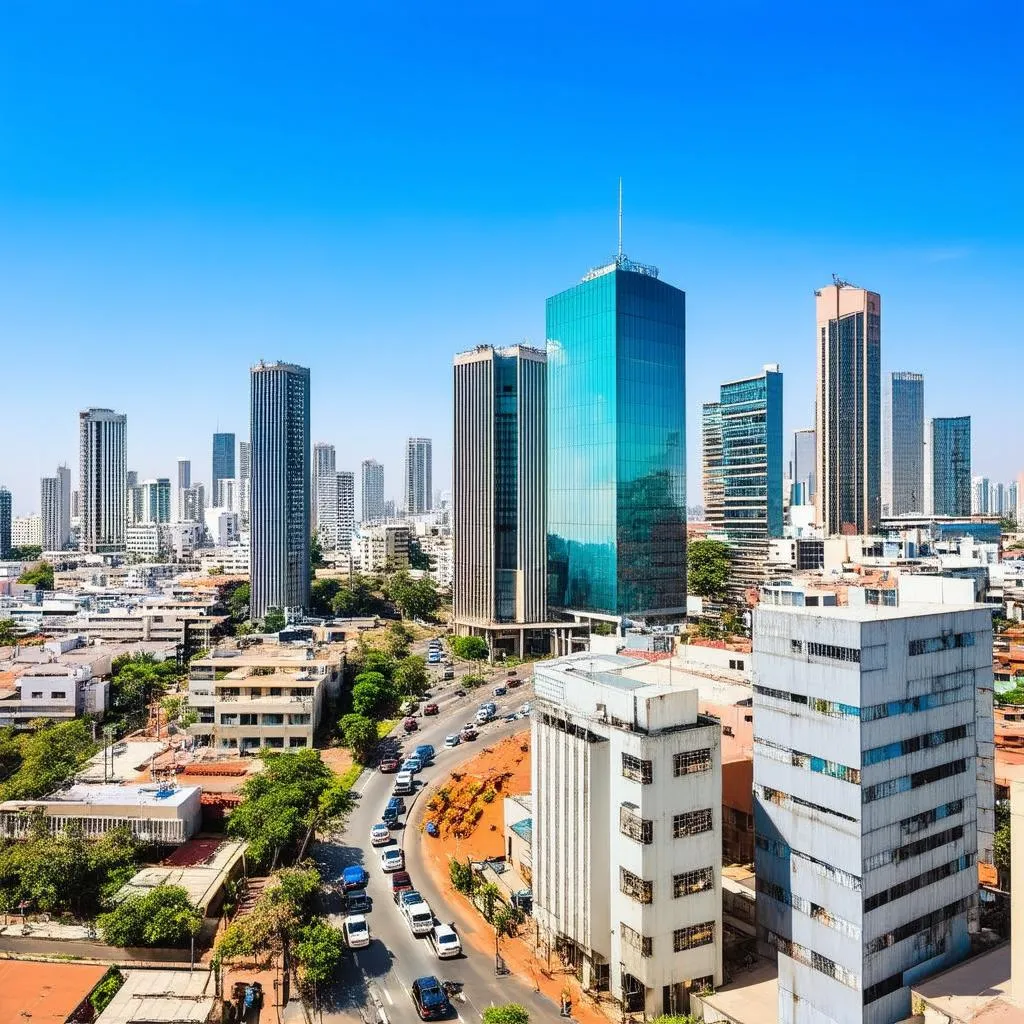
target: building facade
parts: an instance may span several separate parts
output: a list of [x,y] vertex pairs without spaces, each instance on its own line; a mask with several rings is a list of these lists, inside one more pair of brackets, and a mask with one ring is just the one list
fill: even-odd
[[971,417],[934,418],[929,422],[932,489],[932,515],[969,516],[971,511]]
[[317,479],[318,536],[325,551],[349,553],[355,526],[355,507],[354,474],[348,471],[328,473],[324,470]]
[[250,613],[253,619],[263,618],[270,608],[279,608],[287,615],[298,615],[308,606],[310,587],[310,370],[288,363],[259,363],[251,369],[251,455],[250,560],[252,571]]
[[189,460],[180,459],[177,463],[177,484],[175,513],[176,521],[185,521],[184,508],[184,499],[185,493],[191,486],[191,464]]
[[938,606],[801,608],[760,605],[754,614],[754,780],[758,937],[764,951],[778,953],[778,1020],[784,1024],[894,1024],[911,1016],[910,984],[966,956],[977,917],[979,796],[976,729],[986,729],[991,745],[991,702],[986,723],[979,713],[976,694],[992,689],[991,613],[980,606]]
[[882,516],[898,516],[923,513],[924,509],[924,375],[908,372],[893,372],[887,377],[882,409]]
[[881,300],[879,294],[839,282],[816,291],[817,339],[817,366],[816,439],[817,445],[816,518],[826,535],[874,533],[880,520],[881,390],[880,345]]
[[336,472],[336,451],[335,446],[326,442],[316,442],[313,447],[311,477],[311,529],[314,534],[319,534],[319,489],[321,479],[331,478],[327,485],[328,489],[326,493],[329,497],[335,489],[335,483],[333,479]]
[[71,540],[71,502],[70,471],[68,466],[58,466],[55,477],[45,477],[41,479],[40,507],[42,522],[43,548],[48,551],[61,550],[67,547]]
[[235,433],[214,433],[212,447],[212,461],[211,498],[214,505],[223,505],[221,494],[221,481],[235,479]]
[[368,523],[384,518],[384,470],[383,465],[373,459],[363,460],[361,467],[361,522]]
[[169,523],[171,519],[171,484],[168,478],[156,478],[143,481],[141,485],[142,493],[142,523]]
[[427,438],[408,438],[406,445],[404,493],[405,501],[405,512],[407,516],[420,514],[430,511],[433,506],[432,455],[432,441]]
[[410,562],[409,558],[411,535],[411,527],[401,524],[386,524],[359,528],[358,551],[361,570],[365,573],[377,573],[388,572],[409,567]]
[[546,300],[548,375],[548,607],[613,619],[678,616],[686,612],[686,571],[685,292],[658,279],[657,270],[620,257],[612,263],[589,272],[579,284]]
[[792,465],[790,471],[792,486],[790,502],[795,505],[806,505],[813,504],[816,488],[816,430],[812,428],[804,428],[794,431]]
[[43,547],[43,529],[42,516],[34,515],[14,517],[11,524],[11,542],[16,547]]
[[92,408],[79,413],[81,549],[90,553],[112,552],[124,549],[127,503],[126,417],[107,409]]
[[971,504],[971,515],[988,515],[991,509],[993,514],[1000,514],[1001,509],[992,508],[990,478],[975,475],[972,479]]
[[0,486],[0,560],[8,558],[12,545],[12,501],[10,492],[6,487]]
[[251,466],[251,443],[247,441],[239,441],[239,509],[242,526],[243,530],[249,530],[250,504]]
[[702,474],[704,509],[704,519],[712,533],[720,533],[724,528],[724,499],[722,419],[720,402],[709,402],[702,405]]

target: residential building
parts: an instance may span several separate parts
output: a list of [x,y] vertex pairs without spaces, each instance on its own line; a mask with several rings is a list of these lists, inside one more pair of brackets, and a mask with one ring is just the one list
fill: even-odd
[[248,544],[231,544],[205,549],[199,553],[199,568],[202,573],[214,573],[220,575],[250,575],[250,550]]
[[355,526],[355,506],[354,473],[346,471],[321,474],[317,482],[318,534],[323,550],[349,553]]
[[519,345],[503,348],[481,346],[454,357],[454,559],[453,618],[457,631],[487,636],[506,624],[540,624],[546,620],[546,354],[540,350]]
[[583,653],[536,664],[532,732],[532,843],[534,914],[540,940],[581,975],[585,989],[609,989],[626,1014],[683,1014],[690,990],[718,987],[722,979],[722,855],[720,721],[698,713],[698,691],[647,681],[637,675],[648,662],[620,655]]
[[579,617],[611,620],[680,617],[686,610],[686,568],[685,293],[659,279],[657,269],[633,262],[620,254],[614,261],[587,274],[579,284],[546,300],[548,372],[548,606]]
[[17,547],[32,546],[41,547],[43,543],[43,527],[41,515],[31,515],[14,517],[11,524],[11,537],[13,545]]
[[929,425],[932,489],[932,510],[933,515],[956,516],[969,516],[971,512],[971,417],[933,418]]
[[921,374],[906,372],[894,372],[886,377],[882,408],[882,429],[881,500],[883,516],[900,516],[908,514],[919,514],[924,511],[924,379]]
[[[334,445],[324,442],[316,442],[313,447],[311,475],[311,530],[314,535],[318,534],[319,528],[319,488],[321,479],[329,477],[333,478],[336,471],[336,451]],[[335,482],[332,480],[328,488],[328,499],[331,491],[335,489]]]
[[79,413],[80,453],[81,550],[91,553],[103,553],[121,550],[124,546],[127,506],[126,417],[107,409],[92,408]]
[[794,431],[792,463],[790,473],[792,488],[790,503],[796,505],[806,505],[813,504],[816,488],[816,430],[812,428],[804,428]]
[[396,508],[394,499],[386,499],[384,502],[384,518],[386,522],[396,518]]
[[407,516],[422,514],[431,510],[433,493],[432,472],[432,440],[427,438],[412,437],[407,439],[405,461],[405,512]]
[[197,483],[185,489],[181,496],[181,522],[203,522],[206,503],[205,489],[202,483]]
[[816,417],[817,468],[815,501],[817,522],[827,537],[844,533],[863,534],[874,532],[880,519],[881,380],[880,359],[880,336],[881,300],[879,294],[838,281],[816,292],[817,342],[817,388]]
[[702,473],[704,508],[704,520],[707,524],[709,533],[721,533],[724,528],[724,482],[722,424],[721,405],[717,402],[709,402],[702,405]]
[[373,459],[363,460],[361,467],[362,484],[361,493],[361,521],[366,524],[384,518],[384,466]]
[[210,615],[207,607],[194,604],[171,605],[160,607],[133,602],[128,606],[114,607],[103,611],[81,612],[77,614],[42,614],[41,630],[47,634],[56,637],[81,636],[87,641],[100,641],[106,643],[163,643],[179,646],[182,651],[193,653],[210,647],[213,631],[225,621],[225,616]]
[[410,526],[399,524],[385,524],[360,528],[358,538],[359,561],[362,572],[376,574],[409,567],[409,554],[411,531]]
[[192,559],[197,549],[201,548],[205,542],[205,528],[203,522],[189,521],[174,523],[161,527],[161,534],[167,549],[167,553],[173,556],[176,561],[187,561]]
[[142,489],[139,484],[137,471],[126,471],[126,503],[125,520],[126,526],[136,525],[142,523],[144,519],[143,510],[143,500]]
[[204,519],[206,531],[211,543],[216,546],[224,546],[236,543],[240,540],[240,513],[218,508],[205,509]]
[[1004,502],[1004,515],[1014,519],[1018,523],[1022,522],[1018,517],[1018,507],[1020,496],[1020,489],[1017,482],[1010,482],[1007,486],[1006,494]]
[[10,492],[6,487],[0,486],[0,560],[8,558],[12,545],[12,501]]
[[287,616],[298,615],[309,605],[310,579],[310,370],[291,364],[262,362],[251,368],[251,403],[252,473],[250,519],[252,618],[262,619],[270,608],[280,608]]
[[212,471],[211,500],[213,505],[218,506],[224,505],[221,493],[222,481],[235,479],[235,433],[214,433],[212,445]]
[[251,480],[251,445],[249,441],[239,441],[239,499],[238,503],[242,526],[243,530],[248,531],[249,527]]
[[924,605],[805,608],[760,605],[754,614],[754,772],[758,937],[763,950],[778,954],[778,1021],[894,1024],[911,1016],[910,984],[965,957],[977,920],[979,792],[993,781],[979,779],[976,729],[991,729],[991,704],[984,722],[975,695],[992,689],[991,612],[983,606]]
[[163,524],[153,522],[130,525],[126,527],[124,548],[127,555],[139,560],[152,560],[160,558],[166,554],[165,537],[162,533]]
[[0,727],[26,729],[39,719],[56,722],[69,721],[84,714],[100,720],[105,716],[109,700],[109,681],[95,678],[89,665],[81,663],[66,664],[56,659],[25,668],[10,687],[0,687]]
[[168,478],[147,479],[141,484],[142,494],[142,522],[162,524],[171,522],[171,484]]
[[186,491],[191,487],[191,460],[179,459],[177,463],[177,484],[175,514],[175,521],[181,522],[185,520],[184,509],[184,499]]
[[[970,514],[975,515],[988,515],[990,511],[990,481],[987,477],[976,476],[971,479],[971,505]],[[1000,514],[1000,510],[996,508],[991,508],[993,514]]]
[[55,551],[62,550],[68,546],[71,540],[70,489],[70,472],[67,466],[59,466],[55,476],[41,478],[40,495],[40,503],[42,526],[42,548],[47,551]]

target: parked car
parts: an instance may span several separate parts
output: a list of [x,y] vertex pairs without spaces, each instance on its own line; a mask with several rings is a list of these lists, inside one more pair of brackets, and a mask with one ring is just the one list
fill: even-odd
[[417,745],[412,756],[419,760],[423,766],[430,764],[435,755],[434,747],[430,744],[422,744]]
[[389,810],[393,809],[396,815],[404,814],[407,810],[403,795],[393,795],[389,800],[385,808]]
[[438,959],[448,959],[460,956],[462,951],[461,942],[456,932],[449,924],[439,924],[432,930],[430,939]]
[[347,916],[343,923],[343,931],[346,944],[350,949],[367,948],[370,944],[370,931],[365,917],[361,914]]
[[416,979],[412,984],[412,996],[417,1013],[422,1020],[438,1020],[447,1018],[451,1012],[451,1008],[449,1000],[437,978],[433,976],[427,976]]
[[362,866],[358,865],[353,865],[344,869],[342,876],[342,885],[345,892],[352,890],[365,888],[368,880],[368,874]]
[[439,714],[439,708],[438,704],[433,702],[425,705],[423,712],[424,716],[434,716]]
[[427,902],[423,901],[406,906],[403,911],[407,920],[410,930],[414,936],[421,936],[430,934],[434,926],[434,916]]
[[467,691],[462,688],[454,690],[454,695],[457,697],[466,697]]
[[407,906],[417,903],[424,902],[422,895],[414,889],[405,890],[395,894],[395,900],[398,906],[404,910]]
[[460,735],[462,740],[469,742],[478,738],[478,730],[471,724],[469,724],[462,729]]
[[510,688],[517,688],[523,684],[523,679],[516,677],[507,680],[507,684],[506,685]]
[[451,749],[459,745],[460,737],[458,734],[450,734],[445,737],[444,745],[446,749]]
[[441,652],[438,650],[433,650],[428,653],[427,660],[429,664],[439,664],[441,661]]
[[403,763],[401,767],[401,772],[407,772],[415,775],[421,771],[423,766],[420,758],[416,756],[409,756]]
[[503,685],[499,685],[493,688],[492,695],[496,697],[504,697],[507,693],[507,687]]
[[406,717],[403,721],[403,729],[408,733],[416,731],[418,727],[416,720],[411,717]]
[[519,713],[522,715],[527,716],[531,713],[532,709],[532,705],[529,701],[522,704],[519,709]]
[[497,712],[497,705],[493,702],[486,702],[481,705],[482,709],[488,710],[493,717]]
[[382,773],[394,773],[398,771],[400,762],[397,758],[389,757],[381,760],[379,764],[379,771]]
[[382,870],[386,872],[391,872],[404,869],[404,853],[399,847],[393,847],[385,850],[381,855],[380,860]]
[[488,723],[493,717],[491,713],[485,709],[481,709],[476,713],[475,721],[477,725],[483,725]]
[[404,891],[412,890],[411,877],[407,871],[401,871],[397,871],[391,874],[392,890],[393,894],[399,894]]
[[390,829],[387,823],[380,823],[374,825],[371,830],[371,845],[376,847],[390,844],[392,840]]
[[416,701],[408,700],[400,704],[399,711],[400,715],[410,715],[416,712],[419,708],[419,705]]
[[370,898],[364,890],[359,890],[349,893],[344,899],[344,907],[347,913],[352,914],[364,914],[372,910],[372,902]]
[[454,668],[450,666],[446,666],[444,669],[442,677],[444,681],[454,680]]
[[414,778],[411,772],[402,769],[396,776],[396,780],[394,790],[395,793],[401,795],[408,795],[413,793],[415,788]]

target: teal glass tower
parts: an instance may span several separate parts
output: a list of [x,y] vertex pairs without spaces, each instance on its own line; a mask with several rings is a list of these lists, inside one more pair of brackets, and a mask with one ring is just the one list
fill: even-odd
[[685,292],[659,280],[657,269],[635,263],[620,255],[613,263],[593,270],[577,285],[548,299],[546,309],[548,372],[548,605],[553,609],[639,619],[684,614],[686,602],[685,353]]

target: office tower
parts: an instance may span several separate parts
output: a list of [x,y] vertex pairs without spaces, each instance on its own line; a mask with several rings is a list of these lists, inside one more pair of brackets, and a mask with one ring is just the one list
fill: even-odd
[[396,508],[394,499],[387,499],[384,503],[384,518],[387,520],[392,520],[396,518]]
[[721,722],[698,713],[698,691],[645,679],[651,668],[643,660],[605,654],[583,653],[536,664],[534,710],[531,721],[533,912],[539,940],[550,950],[569,949],[586,990],[606,988],[622,1003],[623,1019],[685,1012],[688,992],[714,988],[721,984],[723,935],[721,893],[722,838]]
[[212,491],[211,496],[212,504],[219,507],[223,505],[223,499],[220,481],[234,479],[235,475],[235,433],[214,433],[212,447]]
[[142,523],[149,524],[169,523],[171,519],[171,484],[169,478],[155,478],[144,481],[141,486],[142,494]]
[[[546,450],[546,356],[543,351],[518,345],[501,349],[483,345],[454,358],[454,562],[453,615],[457,630],[487,634],[490,627],[499,624],[542,623],[546,618],[546,530],[545,526]],[[524,632],[519,631],[516,654],[523,654]]]
[[290,616],[299,615],[308,606],[310,587],[310,370],[289,363],[260,363],[251,368],[251,479],[250,512],[251,618],[261,620],[272,607]]
[[546,300],[546,327],[548,366],[548,607],[615,617],[680,616],[686,611],[686,572],[685,292],[659,280],[657,269],[637,264],[620,255],[614,262],[589,272],[579,284]]
[[0,560],[9,558],[12,544],[12,501],[10,492],[6,487],[0,486]]
[[900,516],[924,512],[924,379],[921,374],[906,372],[893,372],[886,378],[882,409],[882,516]]
[[42,536],[42,547],[48,551],[62,550],[69,544],[71,537],[71,511],[70,470],[65,466],[59,466],[55,476],[41,478],[40,509]]
[[184,497],[185,493],[191,486],[191,465],[190,460],[178,460],[177,467],[176,518],[179,521],[185,521],[184,510]]
[[72,519],[77,520],[80,518],[80,492],[77,488],[71,491],[71,513]]
[[[975,606],[935,611],[934,606],[803,608],[759,605],[753,619],[754,716],[754,800],[758,935],[763,950],[778,952],[779,1021],[832,1021],[838,1024],[891,1024],[911,1016],[910,984],[963,958],[970,949],[969,929],[977,922],[979,808],[978,747],[985,731],[991,747],[992,625],[990,612]],[[987,721],[975,696],[988,693]]]
[[990,486],[990,506],[991,514],[1002,516],[1005,514],[1006,494],[1006,486],[1001,482],[996,482]]
[[126,471],[126,526],[142,524],[143,520],[143,506],[142,489],[139,484],[137,471]]
[[80,443],[81,549],[91,554],[124,550],[127,502],[126,435],[126,417],[107,409],[93,408],[79,413]]
[[324,442],[316,442],[313,447],[311,478],[311,529],[314,535],[318,532],[318,490],[320,478],[330,478],[326,484],[328,495],[336,491],[336,482],[334,478],[336,471],[336,453],[334,445]]
[[332,473],[322,472],[318,478],[316,501],[318,512],[318,523],[317,532],[322,548],[326,551],[349,552],[355,525],[354,473],[346,471]]
[[881,404],[880,331],[881,300],[879,294],[838,281],[816,292],[817,334],[817,441],[816,518],[826,535],[873,533],[880,520],[880,408]]
[[433,490],[432,477],[432,441],[427,438],[407,438],[405,465],[405,515],[410,516],[431,511]]
[[363,460],[361,467],[362,482],[361,497],[361,521],[367,523],[382,519],[384,515],[384,467],[374,459]]
[[709,402],[702,405],[702,475],[704,510],[704,519],[712,533],[720,533],[724,528],[724,494],[721,408],[719,402]]
[[1018,482],[1011,482],[1007,487],[1004,505],[1004,516],[1014,519],[1018,524],[1022,523],[1019,517],[1019,506],[1021,491],[1020,486]]
[[989,478],[980,476],[974,476],[971,482],[971,514],[986,515],[990,513],[990,497],[991,491]]
[[204,522],[204,511],[206,507],[205,489],[203,483],[197,483],[184,490],[182,498],[182,509],[181,518],[183,522],[189,522],[200,523]]
[[70,545],[72,533],[71,526],[71,504],[72,500],[71,477],[70,467],[62,464],[57,467],[57,477],[60,494],[59,529],[58,533],[61,549],[66,548]]
[[790,500],[792,505],[806,505],[813,504],[815,495],[816,467],[816,430],[812,428],[802,428],[794,432],[792,464],[790,474],[792,485]]
[[721,384],[719,405],[722,443],[722,477],[723,529],[730,548],[729,598],[746,606],[746,591],[765,582],[770,539],[781,537],[783,532],[783,437],[782,421],[783,378],[777,364],[768,364],[759,376]]
[[239,441],[239,489],[238,502],[242,529],[249,530],[251,464],[251,445],[249,441]]
[[932,484],[933,514],[939,516],[967,516],[971,514],[971,418],[967,417],[934,418],[929,425]]

